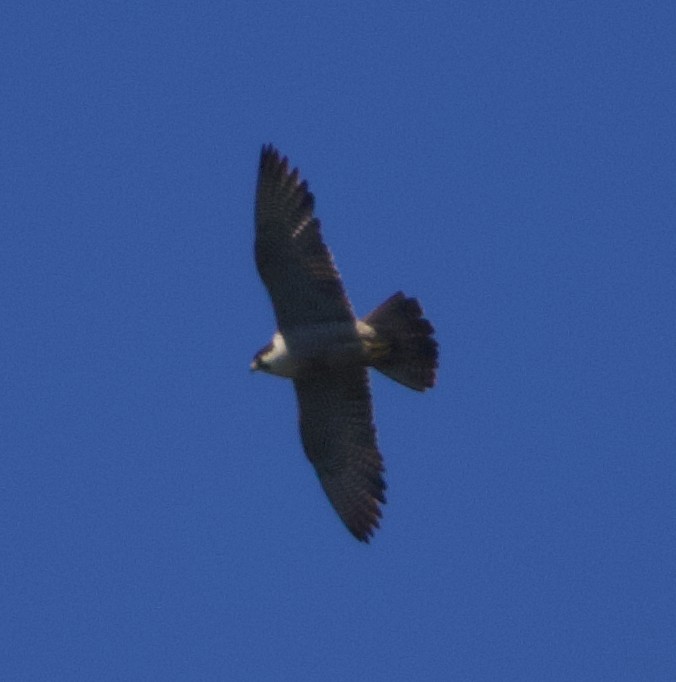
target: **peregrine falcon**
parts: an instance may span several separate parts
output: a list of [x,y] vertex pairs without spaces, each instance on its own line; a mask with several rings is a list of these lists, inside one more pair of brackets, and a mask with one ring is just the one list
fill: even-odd
[[319,220],[314,215],[314,198],[296,168],[290,171],[288,162],[271,144],[262,147],[257,184],[255,214],[255,258],[258,271],[272,301],[278,328],[269,344],[256,353],[249,368],[292,379],[298,400],[300,433],[303,446],[333,507],[351,533],[359,540],[367,542],[379,526],[380,504],[385,504],[382,458],[377,445],[367,370],[370,366],[409,388],[422,391],[435,385],[438,351],[431,323],[424,318],[419,302],[398,291],[361,320],[356,318],[330,253],[322,239]]

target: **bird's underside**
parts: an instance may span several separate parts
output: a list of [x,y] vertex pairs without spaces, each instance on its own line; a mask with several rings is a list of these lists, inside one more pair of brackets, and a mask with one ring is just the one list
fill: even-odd
[[331,255],[322,240],[319,221],[313,214],[315,200],[296,169],[289,171],[288,162],[271,146],[262,147],[257,188],[255,217],[256,227],[255,255],[258,271],[271,297],[278,327],[271,343],[256,354],[251,368],[293,379],[298,402],[302,444],[333,506],[353,536],[367,542],[379,525],[385,489],[383,460],[377,446],[367,369],[370,365],[404,385],[421,391],[434,385],[437,365],[437,346],[431,324],[423,317],[419,302],[398,292],[362,320],[356,320]]

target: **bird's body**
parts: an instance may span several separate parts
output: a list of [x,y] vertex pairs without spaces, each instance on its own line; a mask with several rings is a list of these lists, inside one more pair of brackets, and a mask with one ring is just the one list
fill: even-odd
[[385,503],[382,459],[377,446],[366,367],[372,366],[402,384],[421,391],[434,385],[437,365],[437,346],[431,325],[424,317],[417,301],[397,292],[361,321],[355,317],[330,254],[321,238],[319,221],[313,215],[314,199],[296,169],[290,172],[287,160],[269,145],[262,149],[256,197],[256,264],[272,300],[278,326],[271,342],[256,354],[250,368],[293,379],[299,404],[301,438],[307,455],[314,466],[327,496],[350,531],[360,540],[367,541],[379,524],[380,504]]
[[309,376],[321,370],[337,371],[342,367],[358,365],[369,366],[376,335],[375,329],[359,319],[352,322],[342,322],[302,326],[293,330],[288,330],[284,335],[276,331],[271,341],[255,359],[251,369],[262,369],[271,374],[294,379]]

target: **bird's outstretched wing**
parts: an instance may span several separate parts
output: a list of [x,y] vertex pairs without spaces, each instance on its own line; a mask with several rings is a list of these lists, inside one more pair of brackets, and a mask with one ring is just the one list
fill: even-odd
[[299,405],[301,437],[306,454],[315,468],[323,487],[333,506],[349,530],[357,539],[367,542],[379,525],[380,510],[379,503],[385,503],[384,492],[386,488],[382,475],[384,471],[382,458],[378,450],[372,412],[367,370],[363,367],[351,367],[340,371],[318,374],[307,380],[299,379],[294,380]]
[[319,220],[313,216],[314,196],[308,191],[307,182],[300,182],[298,170],[289,171],[287,157],[281,158],[277,150],[268,145],[262,148],[256,196],[255,222],[256,226],[255,255],[258,271],[271,297],[279,328],[282,333],[289,329],[301,325],[354,320],[354,315],[329,251],[322,240]]

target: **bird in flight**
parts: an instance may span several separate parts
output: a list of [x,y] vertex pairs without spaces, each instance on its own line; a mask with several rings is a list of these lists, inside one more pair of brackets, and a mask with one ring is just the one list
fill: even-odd
[[329,500],[349,531],[359,540],[367,542],[379,526],[380,505],[385,503],[382,457],[377,444],[367,370],[370,366],[411,389],[422,391],[434,385],[438,363],[438,347],[432,325],[423,315],[419,302],[398,291],[361,320],[355,316],[330,252],[322,240],[319,220],[314,215],[314,197],[296,169],[290,170],[288,161],[272,145],[262,146],[255,204],[255,258],[258,271],[272,301],[278,328],[269,343],[254,355],[250,368],[293,380],[298,402],[300,433],[303,446]]

